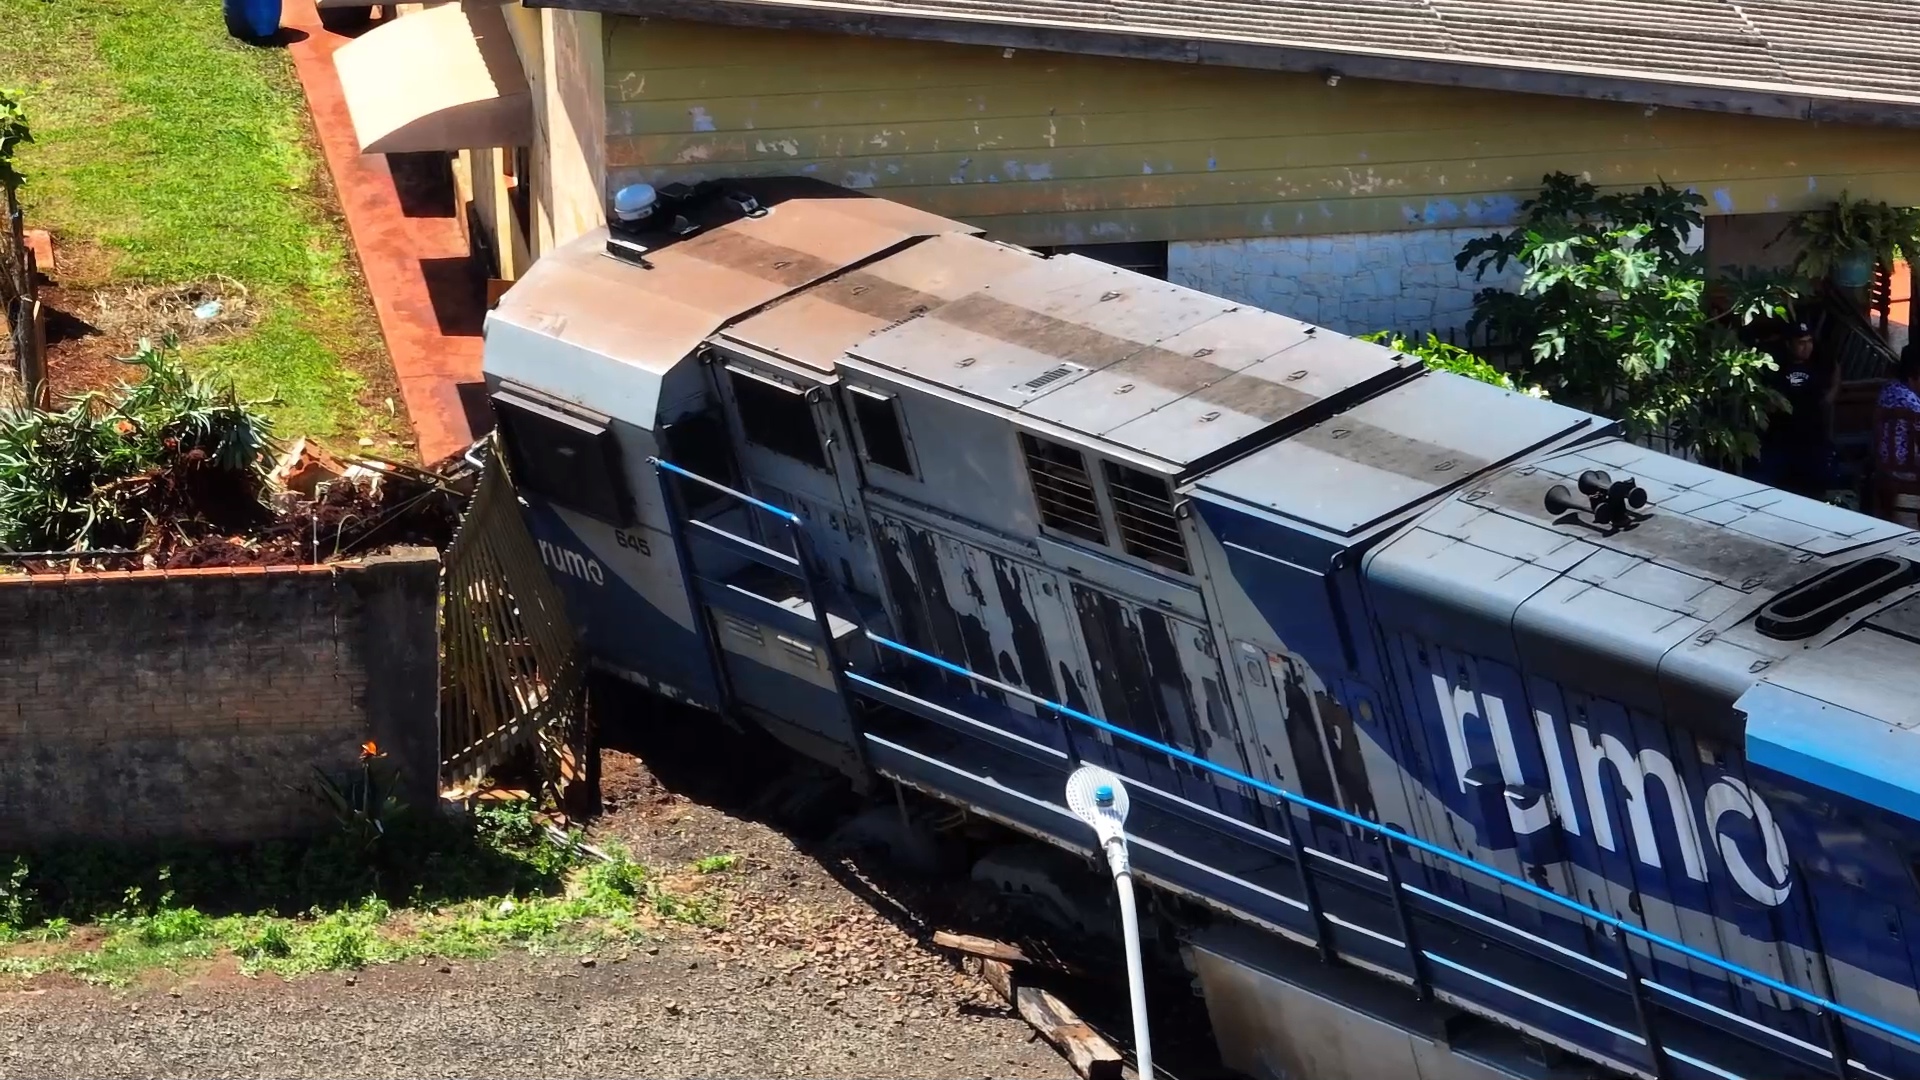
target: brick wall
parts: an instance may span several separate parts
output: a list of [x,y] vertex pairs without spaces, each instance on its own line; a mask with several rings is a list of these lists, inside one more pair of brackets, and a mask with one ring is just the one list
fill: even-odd
[[363,741],[374,740],[402,766],[409,802],[430,806],[437,795],[437,557],[430,549],[325,566],[159,571],[41,577],[0,576],[0,850],[76,840],[240,842],[302,834],[328,820],[311,791],[314,769],[352,768]]
[[1454,258],[1468,241],[1497,231],[1489,227],[1172,243],[1169,247],[1169,280],[1350,335],[1389,329],[1414,332],[1463,328],[1472,316],[1474,294],[1483,287],[1517,288],[1521,277],[1513,267],[1476,283],[1471,267],[1464,273],[1455,269]]

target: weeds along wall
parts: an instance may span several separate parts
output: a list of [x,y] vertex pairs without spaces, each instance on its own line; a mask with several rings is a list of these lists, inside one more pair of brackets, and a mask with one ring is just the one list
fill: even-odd
[[316,792],[316,768],[343,777],[357,774],[362,744],[371,741],[399,767],[406,802],[425,811],[437,800],[438,727],[437,555],[429,549],[409,549],[353,562],[310,567],[229,568],[0,578],[0,851],[80,841],[234,843],[298,836],[326,828],[333,819]]

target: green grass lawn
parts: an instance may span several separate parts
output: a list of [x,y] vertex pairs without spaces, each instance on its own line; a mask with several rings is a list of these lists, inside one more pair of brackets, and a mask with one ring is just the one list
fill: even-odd
[[24,89],[35,140],[18,162],[28,181],[22,193],[29,226],[52,228],[64,263],[57,272],[67,290],[107,289],[124,284],[183,284],[224,275],[245,285],[256,319],[242,334],[188,348],[187,360],[231,375],[245,397],[279,399],[268,411],[282,436],[312,435],[340,445],[366,434],[385,452],[397,452],[389,441],[412,438],[386,404],[394,395],[390,365],[352,260],[289,56],[282,49],[253,47],[228,38],[217,0],[0,0],[0,84]]
[[0,992],[13,980],[56,972],[99,984],[124,985],[154,970],[182,971],[208,960],[230,956],[244,973],[270,971],[289,976],[418,958],[476,959],[513,947],[536,952],[624,952],[627,946],[679,926],[723,926],[726,906],[713,881],[738,863],[735,855],[710,855],[675,875],[660,875],[613,848],[595,859],[575,835],[560,840],[545,831],[528,803],[481,807],[464,823],[402,819],[370,849],[345,830],[301,844],[269,843],[238,850],[183,849],[166,852],[84,847],[22,856],[0,854]]

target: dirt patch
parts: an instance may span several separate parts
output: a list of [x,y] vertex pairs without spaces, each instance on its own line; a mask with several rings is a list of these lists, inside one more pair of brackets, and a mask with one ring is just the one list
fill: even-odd
[[58,409],[70,399],[92,391],[107,391],[126,381],[138,381],[140,369],[121,362],[116,358],[132,354],[132,344],[109,336],[86,317],[91,304],[91,294],[58,286],[43,286],[38,292],[46,317],[47,373],[51,404]]
[[216,339],[238,333],[252,325],[256,313],[245,286],[233,279],[221,277],[199,282],[158,286],[131,286],[95,291],[89,322],[110,340],[136,342],[143,338],[158,340],[171,338],[183,344]]
[[105,932],[97,927],[78,927],[71,931],[66,937],[52,941],[16,941],[7,946],[6,953],[9,959],[36,959],[61,955],[69,952],[94,948],[106,937]]
[[1032,1041],[1024,1023],[1005,1014],[898,1017],[881,1001],[850,995],[834,1008],[822,1008],[823,986],[760,982],[754,974],[717,959],[700,939],[670,938],[625,956],[600,957],[589,968],[575,958],[514,956],[477,964],[405,964],[353,974],[219,983],[196,981],[121,995],[90,989],[59,988],[0,994],[0,1072],[8,1075],[169,1076],[237,1075],[406,1077],[833,1076],[1068,1078],[1073,1073],[1047,1046]]
[[47,370],[51,404],[58,409],[71,399],[95,391],[109,391],[126,382],[139,382],[142,372],[118,358],[132,355],[143,337],[157,342],[170,337],[183,343],[210,340],[240,332],[250,325],[253,313],[244,289],[234,281],[178,286],[127,288],[93,292],[56,285],[44,286],[38,291],[46,319]]
[[140,370],[117,360],[134,353],[142,337],[158,342],[169,337],[184,344],[217,339],[245,331],[252,325],[257,310],[244,284],[221,276],[204,281],[175,284],[93,287],[111,268],[111,260],[96,248],[80,245],[59,250],[60,277],[42,277],[36,294],[45,312],[48,380],[52,405],[59,407],[72,398],[93,391],[107,391],[141,376]]

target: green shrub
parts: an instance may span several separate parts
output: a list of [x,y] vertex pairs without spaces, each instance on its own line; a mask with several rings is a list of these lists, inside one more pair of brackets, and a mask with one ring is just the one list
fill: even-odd
[[1495,335],[1529,347],[1517,379],[1541,384],[1555,401],[1622,421],[1629,437],[1669,437],[1704,460],[1728,464],[1755,455],[1769,411],[1784,403],[1764,382],[1774,361],[1740,339],[1743,329],[1757,320],[1784,317],[1797,294],[1793,283],[1776,275],[1739,273],[1730,279],[1730,295],[1709,307],[1705,256],[1686,247],[1687,236],[1704,225],[1702,196],[1663,184],[1637,192],[1602,195],[1595,186],[1563,173],[1546,176],[1539,194],[1524,205],[1524,220],[1515,229],[1469,242],[1455,259],[1460,270],[1475,267],[1476,277],[1517,262],[1526,273],[1518,292],[1488,289],[1476,295],[1473,328],[1488,327]]
[[84,394],[62,411],[0,408],[0,546],[21,552],[135,547],[149,526],[162,519],[197,520],[232,530],[263,519],[264,482],[274,444],[269,423],[253,409],[260,403],[240,401],[230,385],[218,386],[187,373],[170,349],[143,341],[138,353],[124,361],[144,370],[143,380],[121,384],[114,395]]
[[142,944],[153,946],[183,944],[209,937],[213,930],[213,920],[195,908],[164,906],[158,910],[135,921],[135,933]]
[[0,860],[0,942],[30,928],[33,917],[33,898],[28,886],[29,867],[23,857],[14,856]]
[[1523,388],[1511,377],[1469,350],[1440,340],[1436,334],[1429,332],[1424,341],[1416,341],[1392,331],[1383,331],[1362,336],[1362,340],[1384,345],[1397,352],[1420,359],[1428,368],[1445,371],[1536,397],[1546,397],[1544,390],[1536,386]]

